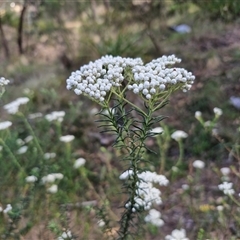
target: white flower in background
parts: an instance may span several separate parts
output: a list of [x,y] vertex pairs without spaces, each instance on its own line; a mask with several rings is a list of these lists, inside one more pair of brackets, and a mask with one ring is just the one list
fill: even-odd
[[56,153],[45,153],[44,155],[44,159],[51,159],[56,157]]
[[200,111],[196,111],[195,114],[195,118],[197,119],[201,118],[202,114]]
[[27,136],[24,140],[25,143],[27,143],[33,140],[33,136],[29,135],[30,136]]
[[55,184],[53,185],[47,189],[48,192],[54,194],[55,192],[56,194],[58,190],[58,186]]
[[220,205],[216,207],[218,211],[223,211],[224,210],[224,206]]
[[42,177],[42,182],[43,184],[47,183],[51,183],[55,181],[56,178],[55,177],[53,174],[49,174],[46,176]]
[[216,117],[218,117],[222,115],[223,114],[222,109],[216,107],[213,109],[213,113],[214,112]]
[[42,180],[41,178],[43,184],[47,183],[51,183],[58,179],[59,180],[63,179],[64,175],[61,173],[52,173],[47,175],[43,177],[42,176]]
[[164,221],[159,217],[161,217],[161,213],[158,211],[154,209],[152,209],[148,212],[150,213],[144,218],[145,222],[151,223],[151,224],[155,226],[160,227],[164,225]]
[[0,86],[4,86],[9,84],[11,82],[9,80],[4,78],[5,77],[0,77]]
[[203,161],[199,160],[195,160],[193,163],[193,167],[200,169],[203,169],[205,167],[205,163]]
[[95,115],[100,111],[98,109],[94,107],[94,109],[93,107],[90,111],[90,114]]
[[58,240],[67,240],[65,239],[69,240],[72,240],[73,238],[72,239],[72,235],[71,231],[65,231],[65,233],[64,231],[60,237],[58,237]]
[[46,115],[45,117],[49,122],[54,121],[62,122],[65,115],[65,112],[63,111],[54,111],[51,113]]
[[179,229],[181,230],[176,229],[172,231],[171,235],[167,235],[165,238],[165,240],[190,240],[186,237],[186,233],[185,229]]
[[22,97],[18,98],[12,102],[5,105],[4,106],[3,108],[10,114],[16,114],[18,112],[20,105],[23,105],[27,103],[27,101],[28,103],[30,99],[26,97]]
[[187,138],[188,136],[189,135],[185,132],[180,130],[175,131],[173,134],[172,132],[171,138],[177,141],[179,141],[183,138]]
[[3,148],[0,144],[0,150],[1,152]]
[[38,178],[35,176],[29,176],[25,178],[25,181],[28,183],[32,183],[36,182]]
[[225,193],[223,194],[229,195],[233,195],[235,192],[233,188],[232,189],[233,183],[229,182],[223,182],[222,184],[218,185],[219,190],[223,191]]
[[52,173],[53,176],[54,174],[55,179],[59,179],[59,180],[63,179],[64,175],[61,173]]
[[27,152],[28,148],[28,146],[24,146],[20,147],[17,151],[17,154],[23,154]]
[[231,168],[225,167],[221,168],[220,170],[222,174],[222,175],[226,176],[230,174],[231,170],[229,169]]
[[173,166],[172,169],[173,172],[178,172],[179,170],[179,168],[175,166]]
[[39,112],[31,114],[28,115],[29,120],[30,119],[33,119],[38,118],[43,116],[43,114]]
[[153,133],[157,133],[155,134],[161,133],[165,132],[164,131],[162,127],[157,127],[153,129],[149,132]]
[[190,188],[188,184],[183,184],[182,187],[183,190],[188,190]]
[[[157,183],[162,186],[166,186],[167,185],[169,181],[167,180],[165,176],[156,174],[155,172],[146,171],[139,174],[137,174],[139,179],[138,184],[137,182],[138,187],[136,191],[137,195],[134,200],[135,203],[132,206],[130,202],[129,202],[125,204],[126,209],[127,208],[131,208],[132,210],[133,211],[142,207],[146,210],[149,210],[154,203],[158,205],[162,203],[162,200],[160,196],[161,194],[160,190],[154,187],[152,183]],[[133,171],[130,169],[121,174],[119,178],[122,180],[129,178],[133,175]]]
[[7,204],[7,206],[3,211],[3,213],[7,213],[12,210],[12,208],[11,204]]
[[105,223],[103,219],[100,219],[97,223],[99,227],[101,227],[105,226],[106,223]]
[[74,166],[75,170],[76,169],[84,165],[86,161],[84,158],[79,158],[75,161]]
[[21,146],[25,144],[25,142],[20,138],[19,137],[16,141],[17,145]]
[[75,139],[75,136],[71,135],[65,135],[67,136],[62,136],[60,137],[60,141],[68,143],[66,142],[70,142]]
[[12,124],[12,122],[8,121],[3,121],[5,122],[0,122],[0,130],[3,130],[9,128]]

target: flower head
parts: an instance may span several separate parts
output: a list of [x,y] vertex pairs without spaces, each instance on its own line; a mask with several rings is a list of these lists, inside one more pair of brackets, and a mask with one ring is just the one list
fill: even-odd
[[17,151],[17,154],[23,154],[27,152],[28,148],[28,146],[24,146],[20,147]]
[[12,124],[12,122],[8,121],[3,121],[5,122],[0,122],[0,130],[3,130],[9,128]]
[[101,227],[105,226],[106,223],[105,222],[103,219],[100,219],[97,223],[99,227]]
[[222,113],[222,109],[215,107],[213,110],[215,114],[216,118],[217,117],[221,116],[223,112]]
[[51,183],[58,179],[59,180],[63,179],[64,175],[61,173],[52,173],[47,175],[43,177],[42,178],[42,182],[43,184],[47,183]]
[[65,233],[64,231],[60,237],[58,237],[58,240],[67,240],[65,239],[69,240],[73,239],[72,236],[72,235],[71,231],[65,231]]
[[[148,171],[146,171],[141,173],[137,174],[139,179],[138,184],[137,182],[138,187],[136,191],[137,197],[135,197],[133,206],[130,202],[126,203],[125,207],[128,208],[132,208],[132,211],[140,208],[144,208],[146,210],[150,209],[153,203],[154,204],[160,204],[162,203],[161,196],[160,198],[161,193],[159,189],[155,188],[152,183],[157,183],[162,186],[166,186],[169,182],[166,177],[162,175],[158,175],[157,173]],[[122,180],[130,178],[134,174],[132,169],[126,171],[120,175],[120,179]]]
[[76,169],[80,167],[85,164],[86,160],[83,158],[79,158],[75,161],[74,166],[75,170]]
[[25,178],[26,182],[28,183],[32,183],[36,182],[38,178],[35,176],[29,176]]
[[164,225],[164,221],[159,217],[161,217],[161,213],[155,209],[151,209],[149,212],[149,214],[144,218],[145,222],[148,222],[155,226],[160,227]]
[[224,167],[220,169],[221,173],[225,176],[229,175],[231,171],[230,168],[226,167]]
[[5,105],[4,106],[3,108],[10,114],[16,114],[18,112],[20,105],[23,105],[27,103],[28,101],[29,103],[29,98],[25,97],[22,97],[18,98],[12,102]]
[[12,210],[12,208],[11,204],[7,204],[7,206],[3,211],[3,213],[7,213]]
[[75,136],[71,135],[65,135],[67,136],[62,136],[60,137],[60,141],[68,143],[66,142],[72,142],[70,141],[74,140]]
[[196,119],[200,119],[202,115],[202,113],[200,111],[196,111],[195,113],[195,117]]
[[54,111],[51,113],[46,115],[45,117],[49,122],[54,121],[62,122],[63,120],[64,115],[65,117],[65,112],[63,111]]
[[229,195],[233,195],[235,192],[233,188],[232,189],[233,183],[229,182],[223,182],[222,184],[218,185],[219,190],[221,190],[225,193],[223,194]]
[[164,132],[163,128],[161,127],[157,127],[153,129],[152,128],[151,133],[154,133],[159,134]]
[[176,229],[172,231],[171,235],[167,235],[165,238],[165,240],[190,240],[186,237],[186,233],[185,229],[179,229],[181,230]]
[[203,169],[205,167],[205,163],[203,161],[199,160],[195,160],[193,163],[193,167],[200,169]]
[[0,86],[4,86],[9,84],[11,82],[9,80],[4,78],[5,77],[0,77]]
[[173,134],[172,132],[171,138],[177,141],[179,141],[183,138],[187,138],[188,136],[189,135],[185,132],[180,130],[175,131]]
[[56,157],[56,153],[45,153],[44,155],[44,159],[51,159]]
[[58,186],[55,184],[53,185],[47,189],[48,192],[53,194],[57,192],[58,190]]
[[135,93],[140,95],[147,100],[149,100],[154,96],[159,96],[164,91],[174,89],[176,85],[185,91],[189,90],[195,78],[191,73],[182,68],[168,68],[172,65],[181,61],[173,55],[169,56],[163,56],[144,65],[142,60],[139,58],[126,58],[109,56],[107,55],[95,61],[83,66],[78,70],[72,73],[70,77],[66,80],[67,84],[67,89],[74,89],[74,92],[78,95],[83,94],[88,96],[96,101],[100,102],[104,101],[109,91],[118,87],[122,86],[123,81],[129,81],[127,84],[127,88]]

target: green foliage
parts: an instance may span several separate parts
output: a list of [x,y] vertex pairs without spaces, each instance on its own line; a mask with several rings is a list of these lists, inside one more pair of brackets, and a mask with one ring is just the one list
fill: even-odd
[[240,6],[238,0],[193,0],[193,2],[199,6],[203,12],[207,12],[209,15],[213,20],[217,19],[221,19],[225,21],[232,21],[237,18],[239,17],[240,11]]
[[16,13],[12,11],[6,11],[1,18],[2,24],[5,24],[12,27],[17,28],[18,26],[19,19]]

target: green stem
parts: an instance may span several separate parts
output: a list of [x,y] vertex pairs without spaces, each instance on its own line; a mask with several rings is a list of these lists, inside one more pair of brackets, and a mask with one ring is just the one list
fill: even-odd
[[237,204],[238,207],[240,207],[240,203],[235,199],[237,198],[233,198],[235,197],[229,194],[228,195],[235,204]]
[[[130,184],[128,184],[128,188],[130,186],[129,196],[129,200],[127,201],[131,204],[123,214],[121,219],[120,234],[121,234],[119,239],[124,240],[131,234],[129,230],[131,224],[129,223],[132,221],[134,213],[132,209],[133,209],[135,202],[135,198],[138,197],[137,191],[138,187],[139,177],[138,179],[138,174],[139,170],[138,165],[142,158],[142,151],[145,147],[144,143],[146,139],[147,135],[148,128],[152,118],[152,111],[149,111],[148,114],[144,120],[145,122],[143,125],[143,131],[141,136],[136,136],[136,138],[132,137],[130,137],[131,141],[131,144],[134,150],[133,151],[135,152],[129,152],[129,156],[131,160],[131,165],[130,169],[134,170],[133,171],[132,180]],[[133,141],[137,138],[139,139],[138,146],[135,145],[137,141]],[[130,136],[130,131],[128,131],[128,135]]]
[[127,103],[132,106],[140,112],[145,116],[147,116],[145,112],[143,111],[138,107],[134,104],[129,101],[124,97],[119,95],[119,94],[114,91],[112,92],[119,97],[121,99],[122,99]]
[[160,173],[163,173],[165,169],[166,157],[165,147],[162,142],[161,140],[161,136],[159,136],[161,135],[157,136],[157,142],[160,149]]
[[25,117],[21,112],[18,112],[18,114],[23,120],[25,124],[25,125],[33,137],[34,142],[39,152],[42,156],[43,158],[44,153],[41,147],[35,134],[31,126]]
[[13,162],[23,173],[24,171],[24,169],[23,169],[14,155],[11,150],[5,143],[1,137],[0,139],[0,143],[5,149],[7,151]]
[[179,166],[182,162],[183,157],[184,153],[183,144],[181,138],[178,142],[179,146],[179,156],[178,160],[176,164],[176,166]]

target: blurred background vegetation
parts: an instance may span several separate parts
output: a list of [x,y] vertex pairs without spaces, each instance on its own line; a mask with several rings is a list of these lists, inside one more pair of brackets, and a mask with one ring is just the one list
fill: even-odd
[[[100,134],[92,114],[99,107],[85,98],[67,91],[65,87],[65,79],[82,65],[108,54],[125,57],[140,57],[146,62],[164,55],[174,54],[183,60],[180,65],[193,72],[196,77],[194,85],[188,93],[179,92],[172,96],[168,106],[159,113],[168,116],[164,123],[172,133],[176,128],[186,131],[189,135],[184,144],[185,157],[183,165],[178,174],[170,172],[176,160],[179,152],[176,142],[171,142],[166,151],[167,160],[166,173],[172,181],[169,188],[163,192],[164,203],[161,209],[165,224],[160,230],[148,227],[144,239],[162,239],[175,227],[182,226],[187,230],[190,239],[197,239],[200,228],[204,237],[199,239],[240,239],[240,222],[234,214],[234,208],[230,205],[223,225],[212,208],[202,211],[199,206],[205,204],[216,207],[221,195],[215,188],[219,182],[219,168],[227,166],[236,167],[239,174],[239,163],[232,153],[239,154],[240,106],[232,103],[231,99],[240,97],[240,5],[238,0],[130,0],[124,1],[98,0],[81,1],[55,0],[34,0],[12,1],[0,1],[0,76],[10,79],[10,85],[0,102],[0,120],[10,120],[16,123],[11,131],[11,138],[7,139],[9,145],[15,152],[17,148],[16,139],[23,139],[30,134],[19,117],[7,115],[2,106],[18,97],[28,96],[32,102],[22,110],[26,117],[31,113],[40,112],[44,115],[52,111],[64,110],[67,114],[60,126],[39,119],[35,120],[28,119],[45,152],[56,152],[59,160],[47,162],[47,172],[61,172],[68,177],[62,182],[57,195],[41,203],[44,190],[40,189],[38,194],[32,195],[39,205],[29,206],[35,215],[33,219],[27,213],[18,215],[18,207],[12,217],[14,228],[5,228],[9,225],[1,219],[0,230],[4,233],[2,239],[20,239],[20,235],[27,239],[53,239],[65,225],[70,226],[77,239],[96,239],[100,231],[92,219],[97,214],[88,208],[73,210],[60,208],[65,204],[81,201],[98,200],[91,187],[92,185],[99,196],[107,196],[114,213],[119,213],[118,206],[122,200],[115,197],[120,191],[118,177],[123,169],[119,156],[111,148],[112,141],[111,137]],[[22,193],[24,198],[31,189],[24,188],[24,179],[10,163],[6,163],[6,152],[0,152],[0,204],[17,203]],[[221,140],[215,138],[198,123],[194,116],[196,111],[201,111],[206,121],[213,118],[213,107],[220,107],[224,112],[216,126]],[[33,147],[25,157],[17,156],[29,175],[35,173],[39,158]],[[71,171],[65,159],[83,156],[88,160],[85,174]],[[72,134],[77,138],[71,147],[71,157],[66,155],[66,151],[57,140],[61,134]],[[194,174],[191,163],[196,159],[202,159],[208,166],[197,182],[193,182]],[[156,156],[149,154],[145,156],[153,162],[154,171],[159,171],[159,147],[153,139],[148,144],[157,152]],[[199,185],[187,195],[182,193],[181,185],[185,183]],[[239,178],[233,173],[231,177],[239,191]],[[48,211],[47,218],[38,208],[47,206]],[[182,194],[179,202],[176,193]],[[24,216],[20,222],[19,216]]]

